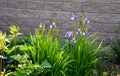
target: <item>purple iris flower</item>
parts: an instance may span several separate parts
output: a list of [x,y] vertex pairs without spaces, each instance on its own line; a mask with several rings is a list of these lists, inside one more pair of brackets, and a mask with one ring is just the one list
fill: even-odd
[[56,26],[55,22],[52,22],[52,25],[50,25],[51,30],[52,29],[56,28]]
[[89,24],[90,22],[88,18],[86,17],[84,20],[84,24]]
[[71,21],[72,19],[73,21],[77,19],[77,15],[76,17],[75,13],[72,13]]
[[76,32],[77,35],[82,34],[82,32],[79,28]]
[[75,44],[76,42],[75,38],[73,37],[70,41],[70,42]]
[[69,39],[73,38],[73,33],[70,31],[68,31],[65,36],[65,37]]
[[86,32],[83,32],[84,37],[85,36],[89,36],[89,33],[85,31]]

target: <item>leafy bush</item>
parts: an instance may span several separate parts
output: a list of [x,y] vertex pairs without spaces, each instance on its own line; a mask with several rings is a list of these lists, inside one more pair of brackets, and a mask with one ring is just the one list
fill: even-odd
[[19,36],[23,34],[18,32],[20,31],[20,28],[19,27],[15,25],[11,25],[10,28],[10,35],[7,35],[6,37],[9,41],[10,42],[5,44],[8,46],[8,49],[4,50],[4,56],[6,57],[5,60],[5,64],[4,64],[6,69],[10,69],[15,67],[10,67],[12,68],[8,67],[7,68],[7,64],[12,65],[14,62],[14,65],[16,65],[16,61],[12,58],[9,56],[20,54],[21,53],[20,50],[20,46],[24,43],[23,38],[16,38]]
[[120,65],[119,67],[120,63],[120,38],[119,40],[120,34],[120,28],[118,28],[118,31],[117,29],[114,35],[114,38],[111,38],[111,40],[110,45],[109,45],[103,49],[102,50],[99,54],[102,59],[104,67],[103,65],[102,68],[103,66],[103,71],[108,73],[108,76],[110,75],[117,76],[118,73],[118,76],[119,76],[119,71]]
[[118,40],[114,42],[113,42],[111,46],[114,56],[114,60],[113,58],[114,63],[120,65],[120,41]]
[[115,37],[115,38],[116,39],[111,41],[111,45],[112,51],[114,55],[113,62],[118,65],[120,65],[120,38],[119,40],[120,36],[120,28],[117,28],[119,29],[115,32],[117,33]]
[[[42,73],[46,73],[50,71],[51,66],[48,62],[47,60],[44,60],[41,65],[39,64],[33,64],[33,62],[29,60],[29,56],[25,55],[27,54],[23,55],[19,55],[19,53],[16,57],[15,55],[11,57],[13,58],[19,62],[19,63],[16,67],[16,71],[14,72],[15,76],[31,76],[29,75],[36,76],[40,76],[38,75]],[[42,74],[42,75],[43,75],[44,74]]]

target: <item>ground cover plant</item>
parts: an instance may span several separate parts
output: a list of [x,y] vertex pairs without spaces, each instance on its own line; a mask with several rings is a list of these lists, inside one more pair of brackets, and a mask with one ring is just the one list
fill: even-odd
[[[97,64],[100,59],[98,56],[98,51],[99,53],[102,43],[101,41],[97,46],[96,44],[97,38],[98,38],[96,33],[94,34],[89,34],[88,29],[88,25],[90,22],[88,18],[83,14],[82,17],[81,23],[80,23],[76,21],[77,17],[74,12],[72,15],[71,19],[74,23],[74,27],[73,31],[70,31],[66,32],[65,37],[65,39],[60,39],[59,36],[59,30],[57,26],[58,26],[55,19],[53,18],[48,28],[45,27],[45,23],[41,23],[39,28],[37,29],[35,34],[30,34],[30,36],[26,37],[20,36],[19,38],[19,35],[23,35],[19,32],[20,30],[20,28],[19,27],[14,25],[10,27],[10,33],[11,33],[8,37],[1,33],[1,35],[0,39],[2,39],[3,36],[4,42],[1,42],[0,46],[5,46],[3,47],[5,48],[0,50],[1,51],[5,54],[3,55],[2,64],[4,60],[5,64],[4,70],[5,69],[2,73],[3,76],[8,76],[6,75],[13,76],[91,76],[89,75],[99,76],[98,72],[96,68]],[[7,38],[7,43],[6,41]]]
[[104,55],[106,55],[102,57],[106,57],[102,60],[104,60],[104,64],[105,64],[104,68],[107,73],[108,71],[108,75],[113,76],[119,76],[120,74],[120,37],[119,39],[120,35],[120,29],[119,27],[116,31],[115,35],[114,33],[114,38],[112,38],[110,42],[111,42],[110,45],[110,47],[109,45],[105,51],[104,50]]

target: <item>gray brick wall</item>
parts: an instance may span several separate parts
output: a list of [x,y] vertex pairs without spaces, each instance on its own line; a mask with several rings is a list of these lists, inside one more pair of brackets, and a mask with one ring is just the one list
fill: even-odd
[[29,32],[30,31],[34,32],[36,27],[37,29],[39,25],[39,18],[40,18],[45,22],[49,22],[52,17],[53,12],[54,13],[57,13],[58,17],[58,21],[62,24],[61,27],[62,32],[62,36],[64,36],[64,33],[68,30],[72,30],[73,24],[70,19],[71,15],[71,12],[76,12],[77,16],[79,16],[78,19],[79,17],[78,21],[81,20],[81,11],[84,11],[86,15],[90,20],[91,23],[89,25],[90,32],[99,32],[100,37],[106,39],[107,42],[110,38],[114,37],[115,31],[116,30],[117,30],[120,25],[120,0],[0,0],[0,30],[8,32],[9,30],[9,26],[12,24],[17,24],[21,27],[21,31],[25,33]]

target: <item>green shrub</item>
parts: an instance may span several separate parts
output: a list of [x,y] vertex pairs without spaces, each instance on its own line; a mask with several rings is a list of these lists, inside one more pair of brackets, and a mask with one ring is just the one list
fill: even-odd
[[118,28],[118,30],[116,32],[115,39],[111,41],[111,45],[112,51],[114,55],[113,58],[114,56],[113,61],[114,63],[118,65],[120,65],[120,28]]
[[116,64],[120,65],[120,41],[118,40],[114,42],[113,42],[111,46],[114,56],[113,60],[115,64]]

